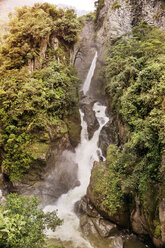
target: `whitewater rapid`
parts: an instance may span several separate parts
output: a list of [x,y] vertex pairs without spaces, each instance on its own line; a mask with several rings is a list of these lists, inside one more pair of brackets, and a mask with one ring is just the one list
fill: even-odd
[[[54,205],[49,205],[45,207],[44,211],[52,211],[57,209],[59,218],[63,219],[63,223],[62,226],[57,227],[55,232],[49,231],[48,229],[47,233],[48,237],[63,241],[64,242],[71,242],[74,248],[92,248],[90,242],[83,237],[79,225],[79,219],[74,212],[74,207],[75,203],[81,199],[85,194],[90,181],[91,170],[93,166],[94,161],[99,161],[101,156],[101,159],[105,160],[102,154],[101,150],[98,146],[99,136],[101,131],[103,127],[110,120],[106,115],[106,106],[102,106],[99,102],[95,102],[93,106],[93,110],[97,119],[99,124],[99,128],[95,132],[90,141],[88,137],[87,124],[84,119],[84,114],[80,108],[81,124],[82,129],[81,134],[81,140],[80,144],[76,148],[74,153],[67,151],[63,155],[67,157],[72,158],[72,161],[78,165],[78,175],[77,175],[80,185],[76,187],[60,197]],[[92,62],[86,79],[84,83],[83,88],[84,95],[87,95],[94,72],[96,66],[97,56],[97,51]]]

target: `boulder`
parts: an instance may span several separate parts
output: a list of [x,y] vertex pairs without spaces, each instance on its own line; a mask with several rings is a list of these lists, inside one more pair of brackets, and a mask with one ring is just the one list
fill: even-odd
[[82,229],[84,234],[88,233],[87,232],[87,231],[93,234],[100,234],[98,235],[102,238],[107,238],[111,236],[115,235],[119,233],[117,226],[109,221],[103,218],[96,209],[87,196],[84,196],[80,201],[76,203],[75,208],[76,213],[80,216],[80,225]]
[[109,221],[102,218],[96,218],[92,220],[95,227],[99,234],[102,238],[106,238],[112,236],[113,236],[119,233],[119,232],[116,225],[110,222]]
[[[97,193],[95,191],[95,186],[97,183],[98,178],[97,175],[94,177],[95,176],[91,176],[90,183],[87,189],[87,196],[92,203],[100,214],[106,219],[118,225],[123,228],[128,228],[130,227],[129,214],[129,209],[127,204],[121,206],[120,209],[117,210],[115,214],[110,211],[109,209],[104,207],[103,200],[101,192]],[[107,169],[106,167],[106,163],[104,162],[95,162],[92,171],[92,175],[94,175],[97,169],[100,168],[103,173],[102,177],[103,175],[104,177],[104,171],[105,173]],[[103,182],[101,183],[107,183],[105,182],[101,181]]]
[[93,110],[93,106],[95,102],[95,101],[86,96],[85,97],[84,96],[80,102],[80,107],[82,111],[85,115],[84,116],[84,120],[85,120],[87,124],[88,134],[89,139],[91,139],[92,138],[95,131],[99,128],[99,124],[95,116],[95,112]]
[[135,199],[136,207],[131,213],[130,219],[132,227],[133,232],[137,233],[138,234],[148,234],[148,228],[142,209],[140,207],[140,202],[137,196],[136,197]]
[[103,127],[100,133],[99,140],[99,146],[101,149],[104,156],[105,158],[106,156],[106,152],[107,148],[110,144],[114,144],[116,139],[116,130],[113,115],[112,117],[112,113],[109,117],[110,119],[108,123]]
[[88,197],[86,196],[85,195],[82,199],[75,204],[75,210],[76,214],[80,215],[85,214],[89,216],[89,217],[98,218],[96,217],[101,217],[100,215],[94,206],[90,201]]

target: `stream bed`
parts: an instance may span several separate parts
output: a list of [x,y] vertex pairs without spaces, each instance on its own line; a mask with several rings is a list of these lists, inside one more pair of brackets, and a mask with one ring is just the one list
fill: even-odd
[[[122,237],[122,234],[115,234],[107,238],[102,238],[98,233],[94,231],[86,235],[81,231],[80,224],[80,220],[78,216],[74,211],[76,202],[80,201],[85,194],[90,181],[91,172],[93,165],[94,161],[104,161],[105,159],[100,148],[98,147],[98,143],[101,130],[106,125],[109,120],[109,118],[106,113],[106,106],[103,105],[95,99],[93,99],[93,109],[96,118],[99,124],[97,129],[94,133],[92,138],[89,139],[87,122],[85,120],[85,114],[80,108],[81,124],[82,129],[81,132],[81,139],[80,143],[77,147],[74,152],[70,151],[64,151],[63,156],[68,160],[70,164],[72,162],[78,165],[78,173],[77,178],[79,182],[77,186],[70,190],[66,193],[61,195],[56,202],[50,205],[45,206],[44,210],[45,212],[49,211],[58,210],[58,216],[63,220],[63,224],[57,228],[55,232],[47,230],[48,241],[48,245],[54,245],[66,248],[125,248],[142,248],[147,247],[143,244],[133,235],[132,236],[126,235]],[[97,52],[96,52],[92,62],[88,73],[85,81],[82,87],[83,96],[88,96],[88,91],[90,87],[91,80],[93,76],[95,70],[97,58]]]

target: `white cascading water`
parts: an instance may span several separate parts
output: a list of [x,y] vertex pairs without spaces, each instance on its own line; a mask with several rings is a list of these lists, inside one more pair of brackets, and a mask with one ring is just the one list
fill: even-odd
[[[48,237],[58,239],[64,242],[71,242],[73,248],[92,248],[91,244],[86,240],[83,237],[80,231],[79,224],[79,219],[74,212],[74,204],[82,198],[86,193],[87,188],[89,184],[92,166],[94,161],[99,161],[99,157],[102,156],[101,150],[98,147],[98,143],[100,132],[102,128],[109,120],[105,113],[106,107],[97,102],[94,104],[93,109],[95,111],[95,115],[100,125],[98,129],[95,132],[91,140],[88,139],[87,123],[84,120],[84,114],[80,109],[81,123],[82,128],[81,135],[81,141],[73,154],[71,155],[73,160],[78,166],[78,178],[80,185],[71,190],[65,194],[62,195],[54,205],[50,205],[45,207],[44,211],[52,211],[58,209],[58,216],[64,221],[62,226],[57,227],[56,231],[54,232],[48,230],[47,233]],[[85,81],[85,85],[83,89],[85,95],[89,89],[91,80],[95,70],[97,55],[97,51],[96,53]]]
[[93,77],[96,65],[97,59],[98,54],[96,50],[96,52],[94,58],[91,65],[90,69],[88,73],[85,81],[83,85],[83,91],[84,95],[86,95],[88,90],[89,90],[90,85],[92,78]]

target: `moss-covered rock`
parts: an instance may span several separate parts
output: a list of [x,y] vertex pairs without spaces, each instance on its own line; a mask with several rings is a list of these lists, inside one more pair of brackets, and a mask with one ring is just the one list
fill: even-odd
[[49,133],[50,140],[51,142],[55,142],[58,139],[62,138],[64,135],[65,134],[69,131],[68,130],[67,126],[65,122],[61,120],[58,120],[54,119],[51,123],[50,121],[50,125],[49,123],[47,128]]
[[[129,227],[129,212],[128,205],[123,202],[124,201],[118,202],[116,200],[116,204],[114,207],[116,197],[118,192],[110,192],[111,190],[111,183],[106,165],[104,162],[95,162],[94,166],[92,170],[91,178],[90,183],[87,190],[87,195],[98,211],[106,218],[122,227]],[[110,201],[112,200],[110,199],[114,199],[114,203]]]
[[65,119],[65,121],[68,131],[70,142],[73,147],[76,147],[80,141],[81,125],[80,115],[79,112],[78,107],[75,107],[71,112]]
[[46,162],[46,156],[50,146],[49,144],[41,142],[35,142],[37,143],[33,143],[28,147],[28,151],[31,152],[31,153],[36,160],[41,160]]

